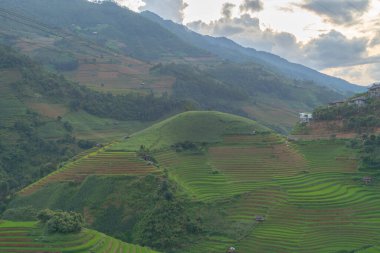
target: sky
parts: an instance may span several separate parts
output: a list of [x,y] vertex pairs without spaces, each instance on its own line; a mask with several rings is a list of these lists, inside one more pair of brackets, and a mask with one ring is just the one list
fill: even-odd
[[343,78],[353,83],[361,85],[369,85],[380,80],[380,0],[116,0],[121,4],[135,11],[151,10],[164,18],[187,26],[191,29],[202,34],[227,37],[244,46],[273,53],[283,57],[293,62],[299,63],[318,70],[324,73]]

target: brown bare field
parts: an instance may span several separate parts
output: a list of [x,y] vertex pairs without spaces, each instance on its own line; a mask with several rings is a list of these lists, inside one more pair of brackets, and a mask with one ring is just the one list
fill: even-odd
[[54,104],[40,103],[36,103],[31,102],[27,103],[27,106],[44,116],[52,118],[56,118],[56,117],[65,115],[66,114],[68,110],[67,109],[64,105],[60,104]]
[[[340,120],[335,120],[333,121],[323,121],[313,122],[308,125],[308,130],[311,131],[307,134],[298,134],[293,136],[297,139],[306,140],[329,139],[333,138],[344,139],[350,139],[355,138],[361,134],[351,131],[347,131],[343,130],[343,122]],[[373,134],[380,134],[380,128],[373,129]]]

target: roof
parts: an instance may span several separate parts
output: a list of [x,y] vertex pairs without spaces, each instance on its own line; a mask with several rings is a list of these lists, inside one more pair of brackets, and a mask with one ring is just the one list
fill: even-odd
[[345,103],[345,101],[334,101],[336,102],[331,102],[329,103],[330,105],[341,104]]
[[375,83],[368,89],[371,90],[380,89],[380,83]]
[[365,96],[362,96],[358,97],[351,99],[351,101],[366,101],[367,99],[367,97]]

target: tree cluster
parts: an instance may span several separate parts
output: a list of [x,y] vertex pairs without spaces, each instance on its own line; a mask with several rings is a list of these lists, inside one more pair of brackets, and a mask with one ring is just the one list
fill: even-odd
[[78,213],[74,212],[53,211],[49,209],[45,209],[38,213],[37,217],[42,224],[46,225],[46,228],[49,233],[63,233],[63,234],[80,232],[83,226],[84,221],[82,215]]

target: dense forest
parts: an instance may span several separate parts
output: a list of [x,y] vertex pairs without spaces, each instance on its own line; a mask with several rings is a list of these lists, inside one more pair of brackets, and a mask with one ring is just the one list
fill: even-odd
[[359,169],[360,169],[364,171],[376,171],[380,169],[380,136],[374,135],[368,135],[364,134],[361,138],[353,139],[350,142],[350,147],[356,149],[360,150],[359,155],[360,160]]

